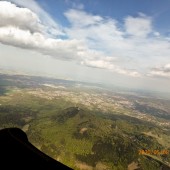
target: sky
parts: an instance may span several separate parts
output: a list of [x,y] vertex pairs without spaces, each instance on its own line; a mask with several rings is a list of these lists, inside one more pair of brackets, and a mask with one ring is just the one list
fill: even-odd
[[170,24],[169,20],[170,12],[170,1],[168,0],[81,0],[10,0],[6,1],[0,0],[0,71],[7,71],[31,74],[36,75],[52,76],[52,77],[96,83],[103,83],[111,86],[113,85],[130,88],[153,90],[165,92],[170,92]]

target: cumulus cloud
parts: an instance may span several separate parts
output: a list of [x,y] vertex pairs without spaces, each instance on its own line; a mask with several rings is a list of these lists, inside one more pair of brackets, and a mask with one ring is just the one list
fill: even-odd
[[123,69],[107,61],[103,60],[85,60],[81,62],[81,64],[91,67],[106,69],[110,70],[112,72],[125,75],[127,76],[136,77],[141,77],[141,74],[138,72],[134,70]]
[[[119,68],[119,70],[113,63],[116,57],[111,56],[107,56],[104,52],[98,51],[94,49],[90,49],[85,43],[82,43],[82,38],[73,38],[65,40],[46,37],[44,34],[44,26],[41,22],[37,14],[26,8],[19,7],[9,2],[1,1],[0,10],[1,21],[0,28],[0,41],[5,44],[14,46],[38,51],[43,54],[52,56],[53,57],[64,60],[74,60],[80,62],[82,65],[110,70],[118,73],[123,74],[131,75],[131,73]],[[72,23],[73,27],[95,27],[92,29],[95,29],[97,25],[101,28],[98,32],[98,37],[100,35],[100,31],[106,31],[115,30],[110,34],[119,34],[119,30],[116,33],[115,21],[111,20],[105,22],[103,18],[99,16],[94,16],[78,10],[71,10],[64,14],[69,18]],[[84,17],[84,22],[81,21],[79,17]],[[79,15],[77,15],[77,11],[79,11]],[[100,37],[104,39],[105,37]],[[15,1],[20,2],[19,0]]]
[[[104,52],[106,53],[103,57],[99,57],[84,61],[84,65],[96,67],[107,68],[107,69],[111,67],[116,73],[123,74],[133,76],[141,76],[141,74],[145,75],[147,74],[147,70],[155,65],[160,64],[160,61],[164,63],[169,61],[170,51],[169,52],[170,44],[166,37],[162,36],[159,32],[154,30],[152,24],[152,18],[141,13],[139,13],[137,17],[127,16],[122,24],[122,27],[120,27],[120,23],[112,18],[107,17],[107,18],[87,13],[81,10],[71,9],[64,14],[72,26],[66,29],[67,35],[71,38],[75,38],[84,41],[89,48]],[[105,59],[108,54],[112,58],[117,58],[117,60],[107,61]]]
[[162,77],[170,78],[170,64],[167,64],[161,67],[158,67],[152,68],[150,73],[148,74],[149,76]]
[[[140,14],[136,17],[129,16],[125,18],[123,23],[119,23],[115,19],[92,14],[88,13],[81,9],[70,9],[64,13],[66,19],[70,22],[70,26],[63,29],[59,29],[60,26],[33,0],[28,1],[24,0],[10,0],[20,6],[17,6],[9,2],[4,1],[0,1],[0,16],[1,20],[0,25],[0,42],[5,44],[28,49],[35,50],[43,54],[52,56],[52,57],[63,60],[73,60],[78,63],[85,66],[106,69],[113,72],[134,77],[140,77],[143,75],[147,75],[146,70],[150,70],[147,68],[152,68],[150,74],[151,75],[167,76],[169,73],[165,72],[167,67],[154,68],[154,65],[164,63],[168,63],[170,54],[169,50],[170,46],[169,40],[156,31],[152,27],[152,18],[144,15],[145,14]],[[67,39],[63,39],[57,38],[52,35],[61,35],[66,33]]]
[[83,27],[92,25],[96,24],[101,21],[102,21],[102,17],[101,17],[97,15],[91,15],[86,13],[86,12],[79,10],[73,9],[68,10],[70,11],[65,12],[65,15],[71,23],[73,27]]
[[86,66],[99,68],[112,70],[114,67],[114,65],[109,62],[102,60],[88,60],[86,59],[80,63],[83,65],[87,65]]
[[9,0],[13,3],[18,5],[19,6],[24,7],[31,10],[32,12],[36,13],[45,27],[46,29],[46,33],[48,32],[49,35],[56,36],[65,35],[65,34],[61,25],[56,22],[44,9],[40,7],[38,3],[34,0]]
[[101,53],[93,50],[94,51],[89,51],[91,50],[85,52],[81,51],[79,55],[85,60],[81,61],[81,64],[86,66],[95,68],[106,69],[112,72],[125,75],[127,76],[136,77],[141,77],[141,74],[138,72],[134,70],[123,68],[120,67],[114,64],[118,59],[116,57],[108,56],[102,57],[105,55]]
[[[98,50],[103,51],[112,55],[112,56],[126,59],[127,58],[136,58],[141,55],[149,56],[152,49],[149,48],[149,44],[151,43],[153,48],[155,49],[162,43],[161,48],[163,44],[160,39],[159,41],[154,38],[148,38],[147,36],[150,32],[154,32],[151,29],[151,18],[144,16],[140,16],[135,18],[131,17],[128,17],[125,19],[124,28],[120,28],[118,21],[111,18],[105,18],[97,15],[93,15],[80,10],[73,9],[66,11],[65,15],[72,27],[66,28],[66,33],[70,38],[74,38],[85,41],[87,46],[94,49]],[[130,32],[132,32],[134,36],[128,36]],[[131,27],[136,30],[134,31],[130,31]],[[146,26],[146,29],[142,28]],[[141,35],[143,37],[141,40]],[[166,41],[164,44],[168,42]]]
[[152,32],[152,22],[151,18],[148,17],[142,14],[139,15],[141,16],[135,17],[129,16],[125,18],[125,27],[127,34],[134,36],[141,37],[145,37],[150,33]]
[[36,50],[43,54],[50,55],[56,58],[63,59],[72,59],[77,57],[78,61],[78,57],[77,53],[82,50],[81,49],[81,42],[77,40],[73,39],[71,40],[66,40],[50,38],[45,35],[44,34],[44,28],[45,26],[41,24],[39,17],[33,12],[30,10],[26,8],[17,7],[17,6],[9,2],[4,1],[0,1],[0,16],[1,20],[0,25],[0,42],[5,44],[28,49]]
[[116,20],[109,18],[104,18],[100,16],[87,13],[85,11],[74,9],[72,9],[65,12],[66,19],[67,18],[71,25],[71,27],[70,28],[66,28],[65,30],[67,34],[70,38],[74,38],[84,40],[89,47],[89,48],[105,50],[109,50],[112,45],[117,43],[116,42],[116,41],[122,40],[122,34],[123,34],[120,29],[118,29]]
[[77,53],[80,49],[81,52],[81,46],[79,41],[75,40],[66,40],[47,38],[42,35],[42,34],[37,32],[33,33],[32,33],[28,30],[22,30],[18,28],[8,26],[10,27],[0,27],[0,41],[5,44],[23,48],[31,49],[36,50],[43,54],[50,55],[56,58],[63,59],[73,59],[77,57]]
[[22,29],[26,30],[30,30],[32,32],[40,32],[42,31],[44,26],[41,23],[37,15],[30,10],[26,8],[19,8],[15,5],[11,3],[5,1],[1,1],[0,4],[0,15],[1,19],[0,23],[0,27],[11,26],[20,27]]

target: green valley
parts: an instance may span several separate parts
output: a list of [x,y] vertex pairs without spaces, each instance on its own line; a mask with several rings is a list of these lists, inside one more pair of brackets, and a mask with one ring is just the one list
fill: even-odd
[[[170,169],[170,100],[155,98],[148,96],[142,96],[135,94],[120,93],[116,91],[106,89],[93,84],[85,84],[78,82],[63,80],[57,80],[48,78],[14,75],[2,75],[0,77],[0,128],[11,127],[18,127],[22,129],[27,133],[29,141],[40,150],[57,160],[75,169],[100,170],[133,170],[137,169],[142,170],[153,170]],[[140,154],[140,150],[161,151],[166,150],[169,152],[160,154],[156,153],[147,154],[147,152]]]

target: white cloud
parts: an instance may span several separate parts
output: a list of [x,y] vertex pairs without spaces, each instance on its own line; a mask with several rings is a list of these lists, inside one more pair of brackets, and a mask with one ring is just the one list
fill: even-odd
[[109,62],[102,60],[88,60],[86,59],[80,63],[83,65],[87,65],[86,66],[99,68],[112,70],[114,67],[114,65]]
[[[64,29],[68,39],[60,39],[49,36],[47,29],[49,27],[51,31],[57,31],[55,35],[59,35],[63,34],[63,31],[58,28],[63,27],[54,22],[48,14],[33,0],[28,1],[24,0],[11,0],[19,5],[19,7],[9,2],[0,1],[0,16],[1,20],[0,25],[0,42],[5,44],[27,49],[35,50],[42,54],[48,55],[61,60],[73,60],[79,64],[90,67],[94,67],[108,70],[115,73],[136,77],[140,77],[143,75],[147,75],[147,71],[155,65],[169,62],[170,50],[169,52],[170,45],[169,40],[156,31],[152,27],[152,18],[148,17],[140,13],[138,17],[133,17],[129,16],[125,19],[123,24],[118,23],[115,19],[91,14],[79,9],[70,9],[64,13],[71,26]],[[170,73],[165,73],[165,69],[163,66],[160,70],[152,69],[149,75],[160,75],[164,76]],[[22,6],[27,7],[27,8],[20,7]]]
[[92,25],[96,24],[101,21],[102,21],[102,17],[95,15],[91,15],[86,13],[86,12],[79,10],[73,9],[68,10],[70,11],[65,12],[65,15],[67,18],[71,23],[73,27],[83,27]]
[[28,8],[29,9],[38,15],[40,19],[44,26],[45,24],[46,28],[46,32],[47,30],[52,36],[65,35],[65,34],[61,25],[56,22],[44,9],[40,7],[38,3],[34,0],[8,0],[22,7]]
[[0,1],[0,16],[1,20],[0,25],[0,42],[4,43],[5,44],[28,49],[36,50],[43,54],[50,55],[56,58],[63,59],[74,59],[79,60],[77,53],[82,50],[81,49],[81,42],[77,40],[73,39],[71,40],[67,40],[55,39],[47,37],[44,32],[44,27],[41,23],[39,18],[35,13],[30,10],[26,8],[17,7],[16,5],[12,4],[9,2],[4,1]]
[[12,26],[19,27],[22,29],[29,30],[32,32],[41,32],[43,30],[43,26],[40,21],[37,15],[30,10],[26,8],[20,8],[16,7],[16,5],[10,3],[5,1],[1,1],[0,4],[0,15],[1,19],[0,23],[0,27],[8,26]]
[[23,48],[31,49],[36,50],[43,54],[50,55],[56,58],[63,59],[75,59],[75,57],[78,61],[78,56],[77,54],[78,50],[81,50],[81,45],[79,41],[75,40],[66,40],[47,38],[42,35],[42,34],[37,32],[33,33],[32,33],[28,30],[22,30],[18,28],[8,26],[10,27],[0,27],[0,41],[5,44],[11,45]]
[[[38,51],[43,54],[52,56],[59,59],[65,60],[66,59],[79,61],[83,65],[106,69],[122,74],[132,75],[131,73],[119,68],[115,67],[113,63],[115,61],[115,57],[111,56],[107,56],[105,53],[93,49],[89,49],[86,45],[82,43],[82,39],[81,38],[77,40],[72,38],[72,40],[65,40],[49,38],[44,35],[43,25],[41,23],[39,17],[35,13],[30,10],[26,8],[22,8],[8,2],[1,2],[1,8],[4,10],[1,10],[0,14],[2,21],[0,27],[0,41],[5,44],[14,46]],[[109,20],[106,23],[102,17],[89,15],[84,12],[80,11],[80,18],[82,14],[86,21],[81,23],[81,21],[77,16],[75,10],[70,10],[71,14],[70,19],[72,19],[73,24],[76,28],[78,24],[82,27],[91,26],[89,25],[95,26],[97,23],[100,28],[98,31],[98,35],[100,36],[100,31],[108,32],[112,28],[116,30],[114,21]],[[106,38],[101,36],[101,40],[102,39]],[[101,22],[100,26],[98,23]],[[112,33],[115,34],[115,32]]]
[[71,27],[65,29],[66,33],[67,34],[69,38],[75,38],[84,41],[87,47],[94,50],[105,52],[104,56],[108,55],[108,54],[113,56],[114,57],[119,57],[120,55],[119,51],[122,51],[122,48],[127,48],[125,49],[131,48],[131,45],[127,43],[126,42],[123,37],[123,32],[118,28],[116,20],[109,18],[105,18],[97,15],[93,15],[81,10],[71,9],[66,12],[65,15],[71,25]]
[[139,17],[135,17],[129,16],[126,18],[125,19],[125,27],[127,34],[134,36],[141,37],[145,37],[150,33],[152,32],[152,22],[151,18],[147,17],[146,16],[142,14],[141,16],[141,13]]
[[125,69],[120,68],[116,68],[114,71],[120,74],[127,75],[125,76],[138,77],[142,77],[142,76],[138,71]]
[[[145,36],[149,33],[156,33],[151,30],[151,19],[148,17],[140,16],[134,19],[138,24],[139,29],[136,28],[134,23],[131,23],[131,27],[135,27],[134,35],[141,35],[136,37],[132,36],[128,37],[128,33],[118,26],[119,23],[115,20],[110,18],[106,18],[86,13],[87,12],[73,9],[66,12],[65,15],[70,23],[71,24],[71,28],[66,28],[66,32],[69,37],[78,39],[83,40],[90,49],[95,49],[99,51],[103,51],[115,57],[124,58],[126,61],[126,58],[136,58],[141,55],[150,56],[150,46],[156,50],[157,46],[161,44],[160,48],[164,46],[168,42],[161,39],[157,39],[158,34],[157,32],[156,37],[149,38]],[[148,27],[148,29],[143,29],[143,27]],[[125,19],[129,21],[129,17]],[[143,36],[142,38],[139,36]],[[131,16],[131,19],[133,20]],[[126,25],[126,20],[125,24]],[[168,50],[163,50],[166,51]]]
[[152,68],[152,69],[148,75],[149,76],[159,77],[163,77],[170,78],[170,64],[166,64],[166,65],[159,67]]
[[89,14],[84,11],[80,10],[72,9],[65,12],[65,15],[68,20],[71,24],[71,28],[66,29],[67,33],[71,38],[73,37],[79,39],[84,39],[89,40],[87,39],[96,40],[101,40],[99,41],[105,40],[109,40],[107,39],[113,40],[117,38],[121,38],[121,36],[123,33],[118,29],[116,24],[117,24],[116,20],[109,18],[104,18],[100,16],[96,15]]
[[120,68],[117,66],[111,63],[104,60],[85,60],[81,62],[81,64],[91,67],[99,68],[103,69],[107,69],[111,71],[112,72],[125,75],[127,76],[136,77],[141,77],[141,74],[136,71],[133,71],[125,69]]
[[[152,18],[145,15],[141,13],[136,17],[129,16],[125,18],[123,27],[120,28],[118,25],[120,25],[116,20],[109,18],[105,18],[97,15],[93,15],[80,10],[73,9],[68,11],[64,14],[72,26],[66,29],[67,35],[71,38],[75,38],[84,41],[86,45],[89,49],[98,51],[103,56],[94,57],[95,53],[89,56],[94,56],[83,61],[83,64],[88,66],[95,67],[108,68],[112,67],[112,71],[116,72],[120,74],[128,75],[137,77],[142,75],[146,75],[148,70],[154,66],[161,63],[165,63],[169,61],[170,51],[170,44],[166,37],[162,36],[159,32],[155,31],[152,26]],[[109,56],[117,60],[106,61],[106,56]],[[90,55],[88,53],[86,57]]]

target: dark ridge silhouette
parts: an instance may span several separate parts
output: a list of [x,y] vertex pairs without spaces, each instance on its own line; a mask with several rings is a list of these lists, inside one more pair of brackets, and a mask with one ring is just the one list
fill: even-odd
[[21,130],[22,129],[16,128],[6,128],[1,130],[0,131],[0,169],[6,169],[4,170],[11,169],[24,170],[28,169],[47,170],[54,170],[61,169],[66,170],[70,170],[72,169],[48,156],[39,150],[31,144],[28,140],[26,133]]

